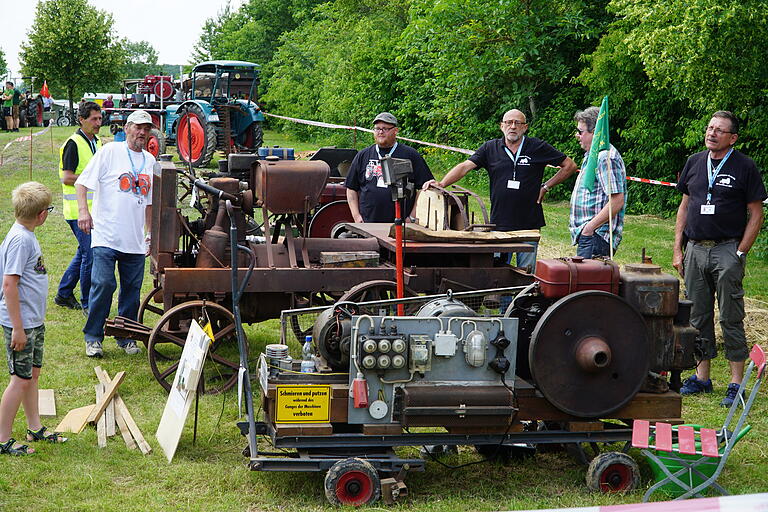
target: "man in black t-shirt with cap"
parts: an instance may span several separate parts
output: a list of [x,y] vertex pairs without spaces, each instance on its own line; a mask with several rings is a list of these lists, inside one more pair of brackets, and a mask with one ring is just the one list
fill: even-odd
[[[683,195],[677,214],[673,255],[673,265],[684,278],[688,298],[693,302],[690,323],[700,331],[703,342],[702,359],[697,366],[696,373],[687,379],[681,389],[683,395],[712,392],[713,388],[710,378],[710,362],[717,354],[714,326],[714,298],[717,297],[726,358],[729,362],[731,378],[721,405],[729,407],[736,398],[743,375],[745,362],[749,355],[743,322],[745,316],[743,280],[747,254],[759,233],[763,220],[762,202],[766,197],[766,191],[759,171],[753,161],[733,147],[738,138],[739,124],[737,118],[727,111],[715,112],[705,132],[705,145],[707,150],[694,154],[689,158],[679,176],[677,188]],[[687,240],[683,252],[684,236]]]
[[[500,127],[503,137],[485,142],[469,159],[452,168],[441,181],[426,183],[424,189],[434,182],[444,188],[458,181],[475,168],[486,168],[490,179],[491,221],[499,231],[538,229],[545,225],[541,203],[547,191],[565,180],[576,171],[577,167],[573,160],[544,141],[533,137],[525,137],[528,127],[524,113],[514,108],[504,114]],[[516,265],[531,272],[535,270],[538,242],[527,242],[535,247],[532,253],[517,253]],[[543,183],[544,168],[550,164],[560,168],[554,176]]]
[[[396,158],[407,159],[412,162],[413,172],[412,180],[418,192],[426,181],[433,180],[433,176],[422,156],[414,149],[395,140],[399,129],[396,117],[388,112],[381,112],[374,120],[374,138],[377,143],[358,152],[351,163],[345,183],[347,199],[351,213],[355,222],[393,222],[395,217],[395,208],[390,191],[384,182],[381,169],[381,159],[386,155]],[[407,199],[403,214],[408,216],[405,220],[414,221],[415,197]]]

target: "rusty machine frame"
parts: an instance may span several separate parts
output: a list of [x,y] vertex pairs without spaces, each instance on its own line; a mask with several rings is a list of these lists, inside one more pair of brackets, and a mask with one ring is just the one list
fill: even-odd
[[[395,297],[395,247],[386,225],[351,225],[359,237],[339,239],[306,236],[312,224],[309,214],[324,196],[337,197],[339,184],[328,183],[330,168],[324,161],[257,160],[246,173],[220,175],[207,181],[194,181],[205,207],[201,217],[192,221],[178,198],[180,186],[188,177],[170,161],[161,161],[154,175],[152,232],[150,254],[154,288],[142,301],[138,321],[118,317],[108,320],[106,334],[132,337],[146,344],[152,373],[166,390],[170,389],[191,318],[205,317],[212,322],[215,337],[203,379],[206,392],[221,392],[236,384],[238,363],[232,303],[228,246],[229,219],[224,206],[226,199],[233,205],[240,244],[252,249],[256,265],[239,302],[243,322],[249,324],[280,317],[282,309],[332,304],[337,300],[365,300]],[[408,243],[405,251],[406,287],[410,293],[432,293],[530,284],[531,276],[494,260],[494,253],[532,250],[524,243],[412,243]],[[336,253],[374,254],[373,265],[348,268],[325,260]],[[259,212],[263,221],[263,238],[246,236]],[[245,276],[247,261],[240,257],[239,280]],[[294,332],[299,339],[310,332],[295,324]],[[147,326],[153,316],[159,316],[153,327]]]

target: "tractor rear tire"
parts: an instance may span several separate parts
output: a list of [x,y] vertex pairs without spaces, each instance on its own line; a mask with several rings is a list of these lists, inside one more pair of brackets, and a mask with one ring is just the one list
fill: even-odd
[[262,146],[263,142],[263,132],[262,123],[258,122],[253,122],[248,128],[246,134],[244,144],[245,148],[252,151],[256,152],[258,148]]
[[159,155],[165,153],[166,149],[166,142],[165,137],[161,131],[156,128],[153,128],[150,133],[146,143],[146,149],[157,159]]
[[[207,121],[207,117],[198,105],[192,104],[179,109],[179,119],[177,125],[176,143],[180,160],[184,162],[190,162],[190,152],[192,167],[204,167],[209,164],[216,150],[217,135],[215,126]],[[188,128],[191,128],[192,145],[190,149]]]

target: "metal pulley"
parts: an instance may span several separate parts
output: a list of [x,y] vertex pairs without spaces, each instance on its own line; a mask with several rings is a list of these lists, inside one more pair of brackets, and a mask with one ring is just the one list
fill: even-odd
[[537,324],[532,334],[528,357],[532,375],[538,389],[558,409],[578,417],[598,417],[615,411],[630,401],[639,390],[649,370],[649,347],[645,324],[640,314],[621,297],[603,291],[583,291],[568,295],[559,300],[546,311]]

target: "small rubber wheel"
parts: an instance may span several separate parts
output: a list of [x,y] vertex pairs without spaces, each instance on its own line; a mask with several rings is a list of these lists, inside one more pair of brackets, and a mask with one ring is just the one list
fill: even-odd
[[348,458],[336,462],[330,469],[326,475],[324,484],[326,497],[331,504],[336,506],[343,505],[359,506],[373,503],[380,498],[380,479],[374,467],[367,461],[357,458]]
[[629,455],[619,452],[606,452],[598,455],[591,461],[586,474],[586,482],[589,489],[593,491],[598,491],[606,493],[629,492],[639,487],[640,473],[638,465]]

